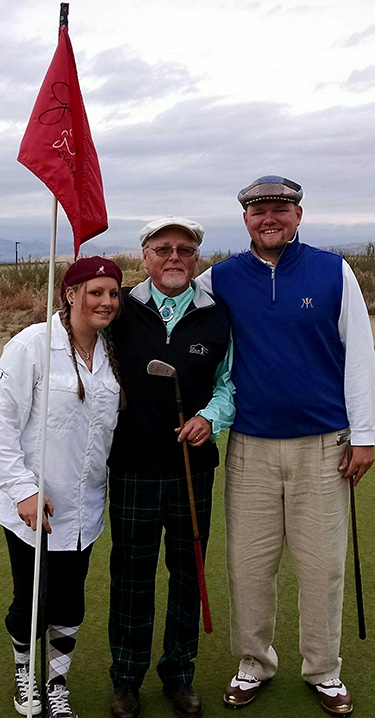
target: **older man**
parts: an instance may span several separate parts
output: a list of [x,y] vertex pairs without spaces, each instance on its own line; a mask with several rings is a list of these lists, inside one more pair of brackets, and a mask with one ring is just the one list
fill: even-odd
[[[170,574],[168,604],[162,656],[157,667],[166,695],[172,698],[176,715],[183,717],[201,716],[201,703],[192,686],[194,667],[192,660],[197,655],[200,603],[192,527],[182,445],[183,438],[188,441],[194,491],[202,548],[205,553],[209,533],[212,485],[219,455],[213,439],[232,423],[234,415],[233,386],[230,380],[229,319],[223,306],[195,285],[193,279],[204,231],[198,223],[185,218],[166,217],[149,223],[140,233],[144,264],[151,277],[124,296],[122,314],[113,330],[122,381],[127,397],[127,409],[120,415],[110,458],[110,511],[113,545],[111,557],[111,602],[109,631],[113,660],[111,672],[116,694],[112,706],[112,718],[134,718],[140,714],[139,689],[150,663],[154,610],[155,579],[162,531],[164,526],[166,564]],[[167,378],[148,375],[146,368],[149,361],[157,358],[177,368],[186,422],[179,436],[174,382]]]
[[357,483],[373,463],[375,422],[374,401],[375,372],[373,342],[367,310],[354,275],[341,256],[300,243],[297,232],[302,216],[302,187],[283,177],[267,176],[255,181],[237,195],[244,209],[244,221],[251,238],[250,251],[232,257],[208,270],[199,280],[201,286],[222,299],[230,309],[235,350],[232,376],[236,389],[236,416],[228,445],[226,494],[227,554],[231,602],[232,651],[241,658],[237,675],[229,682],[223,699],[232,708],[250,704],[260,689],[277,671],[277,656],[273,646],[276,610],[276,580],[285,537],[294,560],[299,580],[300,650],[303,657],[302,676],[317,694],[324,709],[334,715],[349,715],[353,707],[349,692],[340,679],[341,660],[339,656],[348,516],[349,477]]

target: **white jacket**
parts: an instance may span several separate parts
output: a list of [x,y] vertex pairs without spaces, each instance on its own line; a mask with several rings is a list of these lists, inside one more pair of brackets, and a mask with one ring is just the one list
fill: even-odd
[[[117,422],[119,399],[119,387],[110,367],[103,338],[99,336],[94,353],[92,374],[77,353],[77,360],[86,395],[84,403],[78,399],[77,380],[67,333],[57,312],[52,320],[51,364],[47,427],[45,494],[53,503],[55,508],[54,516],[50,518],[52,533],[49,537],[49,550],[75,550],[80,535],[82,550],[98,537],[104,526],[103,515],[106,496],[106,460],[111,447],[113,431]],[[0,361],[0,489],[0,523],[30,545],[35,545],[35,534],[18,516],[17,503],[37,492],[40,467],[40,420],[43,370],[46,336],[46,323],[32,325],[23,330],[6,345]]]

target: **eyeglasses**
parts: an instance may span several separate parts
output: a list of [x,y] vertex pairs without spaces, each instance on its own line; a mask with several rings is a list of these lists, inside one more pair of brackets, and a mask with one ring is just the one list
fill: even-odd
[[192,257],[196,253],[197,249],[191,246],[182,245],[175,247],[166,245],[164,246],[152,247],[148,246],[147,248],[155,252],[158,257],[170,257],[175,249],[179,257]]

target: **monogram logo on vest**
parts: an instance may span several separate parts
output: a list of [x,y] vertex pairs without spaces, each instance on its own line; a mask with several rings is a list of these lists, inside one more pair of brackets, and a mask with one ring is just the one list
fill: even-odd
[[8,378],[8,375],[4,370],[0,368],[0,379],[4,378]]
[[302,301],[301,308],[307,308],[305,309],[312,308],[313,308],[312,299],[307,297],[306,298],[302,298]]
[[196,354],[202,356],[203,356],[209,352],[209,350],[201,344],[196,344],[198,345],[191,345],[190,348],[189,353]]

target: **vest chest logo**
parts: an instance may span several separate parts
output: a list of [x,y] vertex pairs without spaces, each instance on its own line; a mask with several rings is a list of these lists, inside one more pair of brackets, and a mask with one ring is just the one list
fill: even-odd
[[203,356],[209,352],[209,350],[201,344],[197,344],[195,345],[190,345],[190,348],[189,353],[198,355]]
[[4,378],[8,378],[8,375],[4,370],[0,368],[0,379]]
[[302,301],[301,308],[307,308],[305,309],[312,308],[313,308],[312,298],[311,298],[305,297],[307,298],[302,298]]

